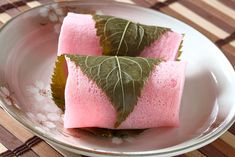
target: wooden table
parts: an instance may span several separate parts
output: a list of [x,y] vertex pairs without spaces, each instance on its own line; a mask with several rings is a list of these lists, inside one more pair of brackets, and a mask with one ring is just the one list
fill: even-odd
[[[235,0],[161,0],[115,0],[134,4],[150,8],[157,10],[181,20],[190,25],[205,35],[221,49],[233,65],[235,65]],[[58,157],[62,155],[41,139],[35,136],[25,129],[17,122],[10,117],[0,108],[0,157],[14,156],[31,157],[35,157],[39,156],[44,157]],[[231,128],[218,139],[212,143],[204,147],[180,156],[193,157],[226,157],[224,156],[235,157],[235,123]],[[19,13],[34,7],[53,1],[54,0],[0,0],[0,26]]]

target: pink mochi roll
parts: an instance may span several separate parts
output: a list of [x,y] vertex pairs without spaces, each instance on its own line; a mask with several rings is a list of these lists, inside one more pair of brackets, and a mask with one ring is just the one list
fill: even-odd
[[[68,54],[91,55],[102,55],[102,49],[100,45],[100,38],[96,34],[95,22],[92,18],[92,15],[82,14],[68,13],[63,22],[59,39],[58,55],[64,54]],[[165,60],[175,60],[177,57],[179,46],[182,39],[182,35],[174,32],[169,31],[163,35],[160,39],[153,42],[150,46],[145,48],[141,53],[140,56],[147,57],[161,58]]]
[[[142,90],[136,106],[133,111],[121,125],[116,129],[134,129],[151,128],[165,126],[170,126],[177,127],[179,124],[179,111],[185,78],[185,71],[186,63],[182,61],[181,62],[170,61],[166,62],[163,62],[159,65],[155,67],[145,84]],[[116,112],[114,108],[105,93],[91,80],[83,74],[79,67],[76,67],[74,63],[67,59],[68,69],[69,74],[68,75],[65,91],[65,100],[66,108],[64,118],[64,128],[71,128],[94,127],[109,128],[114,129],[114,125],[116,120]]]

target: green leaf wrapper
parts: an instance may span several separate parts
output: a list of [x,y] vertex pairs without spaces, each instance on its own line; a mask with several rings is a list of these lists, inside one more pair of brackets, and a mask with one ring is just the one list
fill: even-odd
[[131,21],[111,16],[97,15],[93,15],[93,18],[96,22],[97,35],[100,36],[100,43],[103,49],[103,55],[120,56],[139,56],[140,52],[143,51],[146,46],[150,46],[150,44],[161,37],[165,32],[170,31],[170,29],[168,28],[159,27],[155,26],[149,26],[137,23],[131,22]]
[[52,98],[56,105],[63,111],[65,110],[65,98],[64,93],[67,77],[64,67],[65,67],[66,63],[64,55],[57,57],[57,61],[56,61],[53,74],[51,80],[51,85],[50,83],[51,88]]
[[71,61],[75,63],[87,77],[94,81],[97,85],[108,97],[115,109],[117,113],[117,117],[115,127],[118,127],[128,116],[132,112],[134,108],[137,103],[138,98],[140,95],[145,82],[148,78],[154,66],[160,63],[160,59],[148,58],[136,57],[98,56],[86,56],[70,55],[66,55]]
[[83,128],[81,129],[77,129],[80,130],[85,131],[93,135],[103,137],[109,138],[116,137],[122,138],[131,137],[141,134],[142,132],[146,130],[147,129],[119,129],[121,130],[116,129],[112,129],[96,128]]

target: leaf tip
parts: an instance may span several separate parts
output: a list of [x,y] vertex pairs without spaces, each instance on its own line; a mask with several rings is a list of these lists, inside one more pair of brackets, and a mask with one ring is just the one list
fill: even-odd
[[184,32],[182,35],[182,39],[179,46],[176,58],[176,61],[180,61],[180,57],[181,57],[183,50],[182,52],[183,44],[183,40],[185,39],[183,39],[185,36]]

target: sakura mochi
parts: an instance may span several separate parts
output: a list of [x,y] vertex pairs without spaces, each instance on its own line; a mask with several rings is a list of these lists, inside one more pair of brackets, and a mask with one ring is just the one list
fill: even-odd
[[[100,37],[96,34],[95,22],[92,17],[92,15],[82,14],[68,13],[63,22],[60,35],[59,42],[58,51],[58,55],[65,54],[69,54],[92,55],[102,55],[102,49],[100,45]],[[183,36],[175,32],[169,31],[162,35],[160,39],[153,42],[150,46],[145,48],[139,55],[145,57],[150,57],[161,58],[164,60],[175,60],[178,55],[178,50]]]
[[[164,126],[173,126],[177,127],[179,124],[179,111],[181,98],[185,79],[185,62],[167,61],[169,62],[162,62],[154,68],[143,88],[136,106],[133,111],[121,125],[117,129],[135,129],[150,128]],[[116,112],[114,108],[105,93],[91,80],[86,76],[83,73],[74,63],[67,59],[68,71],[68,76],[65,91],[65,100],[66,108],[64,118],[64,128],[71,128],[94,127],[109,128],[113,129],[116,119]]]
[[[54,73],[52,77],[52,82],[51,86],[53,99],[58,106],[64,110],[64,128],[84,128],[91,127],[113,129],[142,129],[169,126],[175,127],[179,126],[179,110],[184,86],[186,62],[182,61],[175,61],[178,55],[182,40],[182,35],[175,32],[170,31],[170,29],[156,26],[150,26],[139,24],[115,17],[98,15],[101,20],[97,20],[97,15],[92,15],[69,13],[64,19],[59,39],[58,52],[58,56]],[[66,77],[64,73],[64,64],[67,64]],[[113,51],[107,55],[106,50]],[[113,21],[113,26],[108,22]],[[116,37],[121,31],[121,36]],[[62,94],[54,90],[62,91]],[[124,52],[128,55],[119,54]],[[137,40],[132,41],[133,37]]]

